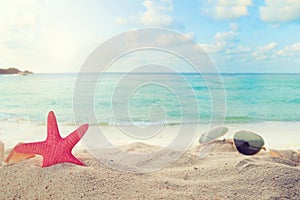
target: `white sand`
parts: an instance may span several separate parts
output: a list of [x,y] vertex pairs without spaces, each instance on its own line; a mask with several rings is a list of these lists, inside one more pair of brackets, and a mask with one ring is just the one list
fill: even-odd
[[[243,156],[234,151],[231,145],[225,143],[223,144],[217,144],[214,151],[205,159],[201,160],[196,156],[197,148],[192,149],[184,155],[172,165],[156,172],[143,174],[135,174],[111,169],[105,166],[93,158],[87,153],[83,151],[75,152],[78,157],[87,164],[87,168],[70,164],[60,164],[46,168],[40,168],[41,158],[37,157],[9,166],[4,166],[0,168],[1,185],[0,192],[0,199],[118,199],[230,199],[274,199],[279,198],[294,199],[298,199],[300,195],[300,168],[299,164],[285,159],[267,156],[265,153],[250,157]],[[139,150],[153,148],[149,145],[137,143],[126,146],[132,150],[134,149]]]
[[[72,152],[85,163],[86,167],[78,166],[68,163],[60,164],[46,168],[40,168],[42,160],[40,156],[12,165],[0,167],[0,199],[121,199],[250,199],[275,199],[279,198],[294,199],[299,199],[300,193],[300,167],[299,163],[283,158],[269,156],[267,152],[262,151],[259,155],[248,157],[237,153],[233,146],[225,142],[218,142],[212,152],[203,161],[198,158],[199,145],[195,145],[179,159],[169,166],[155,172],[142,174],[136,173],[130,173],[109,168],[95,159],[80,145]],[[0,122],[0,139],[10,147],[16,142],[27,142],[45,139],[46,131],[45,126],[22,124],[6,123]],[[281,136],[281,130],[285,131],[286,136],[296,134],[297,128],[294,124],[284,129],[284,125],[280,124],[275,128],[263,123],[253,125],[229,124],[230,131],[229,135],[236,130],[246,129],[260,133],[265,138],[267,145],[273,148],[272,143],[282,144],[278,140]],[[160,147],[142,143],[130,143],[133,141],[118,141],[121,136],[115,135],[116,142],[127,144],[121,147],[124,151],[135,153],[154,151]],[[75,127],[63,125],[60,129],[63,136],[73,131]],[[291,146],[300,147],[295,138],[291,138],[288,142],[281,146],[282,148]],[[162,146],[168,138],[157,140]],[[165,157],[157,157],[157,162],[163,162]],[[275,139],[269,135],[270,132],[278,134]],[[113,135],[118,131],[107,127]],[[175,131],[177,127],[169,127],[167,131]]]

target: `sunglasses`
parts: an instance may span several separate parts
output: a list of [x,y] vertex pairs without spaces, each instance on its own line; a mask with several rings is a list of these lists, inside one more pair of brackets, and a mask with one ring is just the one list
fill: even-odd
[[[263,138],[259,135],[253,132],[249,131],[241,130],[243,131],[239,131],[234,134],[232,143],[239,153],[250,156],[255,154],[259,152],[259,151],[263,149],[265,150],[264,145],[265,143]],[[222,137],[228,132],[228,128],[226,127],[217,127],[210,131],[210,132],[202,134],[198,141],[204,148],[200,150],[200,157],[205,157],[213,147],[212,145],[208,145],[214,143]],[[225,137],[223,140],[225,141]]]

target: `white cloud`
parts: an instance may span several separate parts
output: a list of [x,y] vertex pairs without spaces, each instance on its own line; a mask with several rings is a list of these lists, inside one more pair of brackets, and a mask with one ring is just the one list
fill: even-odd
[[300,19],[300,1],[298,0],[265,0],[265,6],[260,7],[260,16],[263,21],[270,22],[279,23],[291,21],[295,20]]
[[252,5],[252,0],[210,0],[212,1],[208,1],[208,3],[203,10],[204,13],[213,17],[217,19],[226,20],[231,20],[235,19],[248,15],[248,11],[247,7],[251,5]]
[[300,42],[298,42],[285,46],[281,47],[276,44],[278,43],[272,42],[270,43],[265,45],[261,47],[258,47],[257,49],[252,55],[254,59],[262,62],[271,63],[275,65],[282,64],[285,66],[289,63],[295,63],[297,67],[297,65],[300,61]]
[[145,9],[145,11],[139,15],[131,16],[127,18],[120,17],[116,17],[115,22],[117,24],[122,25],[126,24],[130,22],[136,24],[146,26],[160,26],[158,27],[168,26],[172,24],[173,20],[173,18],[168,14],[173,11],[173,5],[172,0],[143,0],[143,5]]
[[251,56],[252,52],[251,49],[240,44],[238,36],[239,36],[238,29],[239,28],[238,24],[234,23],[235,24],[230,24],[230,26],[231,30],[229,31],[216,33],[214,37],[214,43],[208,44],[200,44],[204,49],[206,52],[211,54],[211,56],[216,58],[217,62],[224,63],[230,62],[232,64],[243,63],[247,63],[251,60]]
[[172,18],[164,13],[164,12],[168,12],[172,10],[172,7],[169,2],[167,6],[163,5],[157,4],[153,1],[148,0],[143,3],[146,9],[146,10],[142,15],[140,20],[143,25],[150,26],[161,26],[170,25],[172,22]]
[[229,32],[220,32],[216,33],[215,38],[216,41],[230,41],[234,40],[237,36],[238,35],[237,32],[231,31],[227,31]]
[[257,48],[258,49],[254,52],[253,53],[253,57],[257,59],[258,60],[262,60],[270,58],[274,58],[275,56],[274,52],[278,45],[276,42],[272,42],[270,43],[265,45]]
[[187,32],[189,33],[185,33],[185,36],[191,39],[192,40],[196,40],[196,37],[194,32]]
[[286,46],[283,48],[279,50],[275,53],[276,56],[283,57],[293,56],[300,57],[300,42],[296,42],[296,43]]
[[201,44],[205,51],[209,53],[216,53],[225,52],[227,49],[232,48],[235,46],[235,41],[236,41],[238,36],[238,32],[236,31],[237,27],[230,27],[236,29],[225,32],[219,32],[214,35],[215,42],[211,44]]

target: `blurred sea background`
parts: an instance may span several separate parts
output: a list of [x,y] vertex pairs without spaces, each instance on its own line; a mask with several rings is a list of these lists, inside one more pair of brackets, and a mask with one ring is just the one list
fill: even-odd
[[[98,81],[94,94],[94,109],[98,124],[107,125],[113,125],[117,122],[125,125],[130,123],[141,124],[155,123],[159,124],[163,123],[168,125],[190,123],[206,123],[210,121],[212,106],[211,92],[218,89],[213,87],[208,88],[205,80],[198,74],[190,73],[174,74],[170,73],[152,74],[155,79],[154,83],[146,83],[142,74],[105,73]],[[247,123],[271,121],[279,121],[296,122],[300,121],[300,74],[248,74],[221,74],[223,81],[226,97],[225,107],[226,111],[225,123]],[[53,110],[59,117],[59,124],[75,124],[73,109],[73,99],[77,73],[54,74],[35,74],[24,76],[0,75],[0,121],[24,122],[28,121],[40,124],[45,124],[48,111]],[[113,95],[116,89],[130,92],[130,98],[117,98]],[[116,119],[112,111],[114,106],[120,107],[118,116],[122,116],[122,112],[130,113]],[[189,110],[194,109],[198,106],[199,110],[197,114],[188,112],[182,113],[182,108]],[[156,106],[163,108],[163,120],[158,115],[162,115],[162,113],[153,111]],[[125,75],[130,81],[125,82],[119,82]],[[131,89],[133,82],[140,87]],[[186,82],[178,82],[178,77],[182,78]],[[209,79],[214,80],[215,75],[211,74]],[[87,82],[92,74],[87,74]]]

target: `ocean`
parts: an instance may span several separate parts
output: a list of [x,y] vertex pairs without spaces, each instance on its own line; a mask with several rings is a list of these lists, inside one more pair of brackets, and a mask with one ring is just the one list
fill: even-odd
[[[209,89],[206,81],[197,74],[190,73],[176,74],[153,74],[149,75],[141,74],[106,73],[98,81],[93,94],[82,93],[83,96],[93,96],[93,111],[97,119],[94,123],[106,125],[113,125],[117,123],[125,124],[143,124],[155,123],[159,124],[206,123],[210,121],[212,116],[212,102],[218,102],[218,99],[212,100],[212,92],[219,90],[219,86],[210,85]],[[271,121],[279,121],[296,122],[300,121],[300,74],[221,74],[224,86],[224,91],[226,95],[225,107],[226,113],[224,117],[224,123],[247,123]],[[0,121],[24,122],[28,121],[45,125],[47,114],[50,110],[54,110],[60,124],[75,124],[73,98],[77,77],[76,73],[63,73],[61,74],[35,74],[23,76],[0,75]],[[91,74],[86,74],[86,81],[89,82]],[[199,112],[185,112],[195,110],[197,107]],[[210,82],[215,79],[212,73]],[[153,75],[153,80],[148,79]]]

